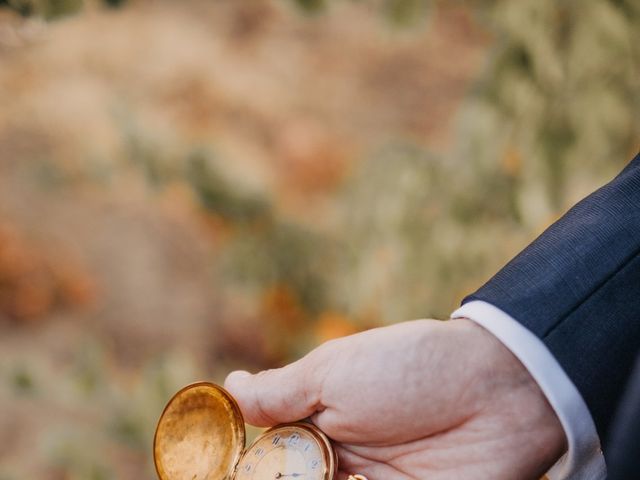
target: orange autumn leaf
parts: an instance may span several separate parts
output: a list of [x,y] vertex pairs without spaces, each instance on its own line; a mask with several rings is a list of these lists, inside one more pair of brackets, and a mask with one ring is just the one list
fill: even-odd
[[281,284],[268,289],[264,293],[262,297],[261,307],[261,313],[269,322],[289,331],[294,331],[303,327],[306,316],[303,308],[291,288],[286,285]]
[[511,177],[516,177],[520,174],[522,167],[522,156],[518,150],[512,147],[506,148],[506,150],[502,158],[502,168],[505,174]]
[[318,320],[315,329],[315,336],[320,343],[333,339],[350,335],[358,332],[358,329],[348,317],[339,313],[333,312],[326,312],[321,315]]
[[82,267],[67,257],[60,257],[49,254],[34,243],[27,240],[23,234],[6,225],[0,225],[0,312],[15,320],[26,322],[37,321],[59,308],[70,308],[87,305],[93,302],[95,295],[95,284]]

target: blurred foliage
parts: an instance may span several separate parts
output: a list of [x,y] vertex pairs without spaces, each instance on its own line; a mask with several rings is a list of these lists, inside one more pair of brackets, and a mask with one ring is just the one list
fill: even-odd
[[23,235],[11,228],[0,224],[0,311],[14,321],[35,322],[44,315],[70,306],[81,307],[90,305],[94,300],[95,286],[91,277],[68,252],[42,252]]
[[[87,0],[0,0],[0,6],[6,6],[18,12],[22,15],[29,16],[33,15],[49,19],[78,12],[85,4]],[[118,7],[125,3],[127,0],[96,0],[109,7]]]
[[[26,16],[35,15],[50,18],[77,12],[87,3],[98,2],[111,7],[118,7],[127,2],[127,0],[0,0],[0,6],[6,6]],[[412,24],[423,16],[433,0],[385,0],[379,4],[382,12],[393,22],[402,25]],[[322,12],[335,0],[289,0],[304,12],[311,14]]]
[[327,0],[293,0],[295,4],[299,7],[304,11],[314,13],[312,12],[317,12],[323,10],[327,5]]
[[[497,155],[508,157],[506,171],[494,170],[490,176],[504,177],[511,216],[521,217],[518,204],[523,201],[514,190],[513,184],[529,182],[529,178],[544,176],[549,203],[548,210],[557,211],[565,206],[567,177],[586,158],[625,159],[638,147],[640,127],[640,95],[638,87],[640,73],[640,2],[633,0],[572,0],[564,2],[529,0],[514,2],[506,0],[491,0],[482,2],[470,2],[498,40],[496,50],[476,93],[477,109],[486,110],[484,116],[489,124],[466,132],[468,149],[482,158],[480,164],[488,166]],[[396,24],[407,25],[423,17],[435,0],[368,0]],[[4,4],[25,14],[37,14],[48,18],[75,11],[82,6],[84,0],[0,0],[0,5]],[[304,12],[319,12],[338,0],[293,0]],[[107,5],[119,7],[125,0],[102,0]]]
[[433,0],[386,0],[383,4],[383,12],[390,21],[398,25],[403,26],[411,25],[419,22],[426,15]]
[[482,13],[497,36],[496,50],[478,94],[481,109],[485,109],[492,125],[479,128],[478,134],[469,140],[474,144],[494,142],[496,146],[473,149],[474,154],[480,156],[483,164],[495,163],[497,149],[503,149],[505,174],[524,184],[536,177],[543,177],[551,209],[555,211],[566,207],[566,191],[571,174],[585,168],[585,161],[608,165],[612,173],[637,150],[640,138],[640,2],[633,0],[587,0],[562,2],[531,0],[517,2],[494,1],[491,8],[482,7]]
[[259,196],[241,192],[227,180],[222,175],[209,159],[207,152],[201,151],[191,154],[187,164],[186,178],[192,186],[200,202],[204,208],[228,221],[240,224],[255,225],[261,225],[265,226],[273,221],[271,207],[266,199]]
[[222,275],[229,281],[247,288],[254,293],[257,287],[260,297],[286,284],[294,296],[292,301],[301,306],[307,315],[316,315],[326,307],[325,295],[326,279],[322,278],[327,260],[328,240],[293,223],[277,218],[267,200],[253,193],[245,191],[238,184],[225,179],[213,161],[203,151],[190,155],[185,175],[204,209],[234,227],[234,241],[229,241],[220,261]]
[[26,369],[22,368],[18,368],[13,374],[12,382],[14,386],[16,391],[27,394],[32,392],[34,388],[34,381],[31,375]]

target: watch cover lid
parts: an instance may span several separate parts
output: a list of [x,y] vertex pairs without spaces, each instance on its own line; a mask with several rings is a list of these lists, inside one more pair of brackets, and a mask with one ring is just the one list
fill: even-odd
[[160,480],[227,480],[232,478],[237,464],[245,447],[245,430],[243,417],[237,403],[229,393],[220,386],[207,382],[199,382],[185,387],[175,394],[165,408],[159,420],[155,433],[153,450],[155,467]]

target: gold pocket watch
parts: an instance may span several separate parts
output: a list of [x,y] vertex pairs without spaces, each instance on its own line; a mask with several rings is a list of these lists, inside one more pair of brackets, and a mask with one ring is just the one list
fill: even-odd
[[[333,480],[337,470],[337,457],[327,436],[312,423],[300,422],[279,425],[269,429],[257,437],[249,447],[245,448],[246,433],[242,414],[234,398],[222,387],[206,382],[200,382],[185,387],[175,394],[165,408],[159,420],[155,433],[153,451],[155,465],[159,480]],[[368,480],[360,475],[353,475],[351,480]]]

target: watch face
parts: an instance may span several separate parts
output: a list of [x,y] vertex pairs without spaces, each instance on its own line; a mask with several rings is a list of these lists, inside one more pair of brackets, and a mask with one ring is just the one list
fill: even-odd
[[321,480],[328,480],[333,478],[335,467],[328,440],[313,427],[305,424],[292,424],[276,427],[264,433],[245,452],[238,465],[235,476],[236,480],[272,480],[276,479]]

